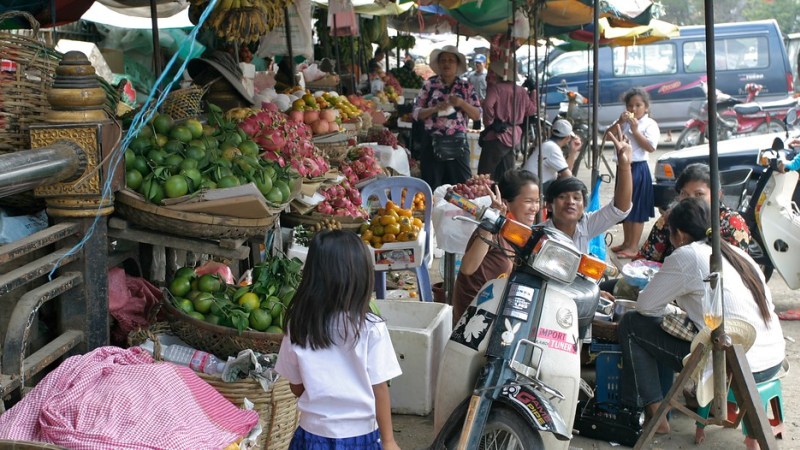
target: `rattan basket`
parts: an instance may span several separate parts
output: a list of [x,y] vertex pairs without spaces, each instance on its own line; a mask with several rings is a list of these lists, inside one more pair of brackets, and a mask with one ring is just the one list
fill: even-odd
[[[198,376],[205,381],[232,403],[240,408],[244,407],[245,399],[253,403],[253,410],[259,413],[259,423],[262,428],[262,433],[258,439],[256,448],[262,450],[288,450],[294,432],[298,425],[297,399],[291,391],[287,379],[281,378],[266,391],[261,386],[256,380],[249,378],[229,383],[222,380],[216,376],[196,372]],[[170,334],[171,325],[163,322],[158,322],[145,329],[136,330],[127,337],[129,346],[140,345],[145,339],[150,338],[158,349],[157,334]],[[155,360],[160,360],[160,356],[155,356]],[[160,355],[159,349],[154,355]]]
[[283,335],[278,333],[270,333],[251,331],[240,332],[236,329],[219,325],[215,325],[189,316],[176,308],[171,302],[168,295],[164,295],[161,309],[169,323],[172,332],[188,344],[196,348],[216,355],[224,360],[229,356],[236,356],[241,350],[250,349],[262,353],[278,353]]
[[325,219],[330,219],[338,221],[341,225],[341,229],[348,230],[357,231],[366,220],[359,218],[354,218],[347,216],[334,216],[313,212],[308,214],[284,213],[281,216],[281,224],[289,227],[293,227],[298,225],[309,226],[313,225]]
[[253,219],[240,218],[174,210],[147,202],[143,197],[136,193],[127,189],[123,189],[116,194],[115,212],[131,222],[146,228],[183,236],[214,239],[238,239],[264,235],[278,216],[278,212],[263,218]]
[[169,93],[163,104],[161,109],[163,113],[167,114],[175,120],[181,120],[199,116],[202,111],[202,99],[208,89],[209,85],[203,86],[192,85],[186,88],[176,90]]
[[347,158],[348,152],[350,147],[347,141],[327,143],[317,143],[315,144],[321,151],[330,164],[338,167],[339,164]]
[[[0,101],[3,105],[0,109],[0,153],[30,149],[30,139],[28,128],[30,124],[42,122],[50,107],[46,96],[55,76],[55,70],[63,55],[35,39],[0,30],[0,60],[5,60],[14,67],[13,72],[0,71]],[[34,36],[38,35],[39,24],[33,16],[25,12],[10,11],[0,15],[0,23],[6,19],[21,16],[31,23]]]

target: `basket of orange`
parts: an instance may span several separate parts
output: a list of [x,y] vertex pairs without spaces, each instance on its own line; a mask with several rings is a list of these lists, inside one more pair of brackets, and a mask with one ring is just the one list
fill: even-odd
[[369,245],[373,255],[376,270],[391,270],[411,268],[421,265],[424,257],[425,234],[423,220],[415,216],[412,208],[404,209],[390,200],[382,207],[378,208],[369,221],[361,225],[359,233],[363,241]]

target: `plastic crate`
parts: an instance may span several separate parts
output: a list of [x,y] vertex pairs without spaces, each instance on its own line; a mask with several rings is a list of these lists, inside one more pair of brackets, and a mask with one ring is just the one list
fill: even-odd
[[600,341],[596,339],[593,339],[590,345],[590,353],[613,352],[621,352],[621,344],[615,343],[604,341]]
[[595,399],[598,404],[606,403],[619,404],[620,385],[622,362],[622,354],[618,351],[603,351],[598,354],[596,361],[596,378]]

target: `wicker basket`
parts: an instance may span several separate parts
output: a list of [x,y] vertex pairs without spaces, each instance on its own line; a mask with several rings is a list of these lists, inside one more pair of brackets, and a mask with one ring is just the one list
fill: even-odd
[[136,224],[151,229],[189,237],[216,239],[237,239],[263,235],[273,224],[278,215],[277,213],[263,218],[255,219],[239,218],[173,210],[147,202],[139,195],[127,189],[123,189],[116,194],[115,210],[119,215]]
[[328,143],[317,143],[315,144],[322,152],[324,156],[332,166],[337,166],[347,158],[348,152],[350,147],[345,139],[344,141]]
[[592,337],[614,343],[618,343],[618,336],[617,332],[618,328],[618,323],[604,320],[593,320],[592,325]]
[[240,333],[237,329],[208,323],[191,317],[176,308],[165,295],[161,305],[173,333],[188,344],[196,348],[216,355],[221,358],[225,359],[229,356],[236,356],[241,350],[250,349],[262,353],[278,353],[283,335],[276,333],[268,333],[252,331],[244,331]]
[[306,226],[313,225],[325,219],[332,219],[337,221],[340,223],[343,230],[350,230],[357,231],[365,221],[364,219],[345,216],[334,216],[313,212],[308,214],[284,213],[281,216],[281,224],[290,227],[301,225]]
[[193,85],[192,86],[170,92],[164,102],[161,109],[163,113],[167,114],[175,120],[181,120],[199,116],[202,111],[202,97],[206,94],[209,84],[204,87]]
[[[60,53],[32,38],[0,31],[0,60],[10,61],[15,67],[15,72],[0,72],[0,99],[2,99],[2,109],[0,113],[0,152],[30,149],[30,138],[28,128],[30,124],[42,122],[50,107],[46,94],[54,80],[55,70],[62,58]],[[29,21],[33,29],[34,36],[38,35],[39,24],[31,14],[18,11],[10,11],[0,15],[0,22],[10,18],[20,16]]]
[[[298,424],[297,399],[291,391],[288,382],[285,378],[281,378],[266,392],[256,380],[249,378],[229,383],[222,380],[216,376],[196,372],[199,377],[205,381],[232,403],[238,407],[243,408],[246,399],[253,403],[253,410],[259,413],[259,424],[262,428],[262,433],[258,438],[256,448],[262,450],[287,450]],[[148,337],[157,345],[157,334],[170,334],[170,325],[162,322],[157,322],[148,329],[133,331],[128,338],[129,346],[139,345]],[[159,350],[156,355],[160,354]]]

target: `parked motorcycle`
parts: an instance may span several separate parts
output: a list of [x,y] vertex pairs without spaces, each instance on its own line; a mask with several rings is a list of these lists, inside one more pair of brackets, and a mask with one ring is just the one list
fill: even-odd
[[[717,91],[717,129],[718,141],[725,140],[733,137],[750,134],[764,134],[785,131],[786,127],[784,120],[787,112],[790,108],[797,106],[797,99],[792,96],[776,101],[761,103],[754,101],[764,86],[755,83],[749,83],[744,86],[747,96],[744,102],[722,92]],[[699,107],[695,106],[690,107],[691,118],[685,123],[684,128],[676,141],[675,148],[679,149],[704,143],[708,137],[707,131],[708,125],[708,103],[704,100]],[[704,81],[700,85],[707,97],[707,85]]]
[[[778,159],[791,159],[794,155],[793,151],[784,149],[784,143],[780,138],[776,138],[771,148],[759,151],[758,162],[764,169],[753,191],[745,194],[740,211],[748,225],[752,238],[750,254],[761,267],[767,280],[776,268],[791,289],[800,289],[800,259],[796,256],[800,248],[800,212],[793,198],[798,185],[798,171],[791,171],[781,174],[777,169]],[[787,123],[794,125],[798,122],[798,109],[791,109],[787,115]]]
[[434,427],[436,437],[431,449],[476,449],[483,448],[568,450],[580,389],[592,398],[593,392],[580,378],[580,349],[599,302],[598,282],[607,267],[603,261],[579,252],[569,237],[556,229],[539,226],[529,227],[504,217],[497,210],[486,207],[481,208],[450,191],[445,198],[477,218],[480,227],[502,236],[513,246],[514,269],[508,277],[489,281],[482,288],[458,322],[443,352],[436,389]]

